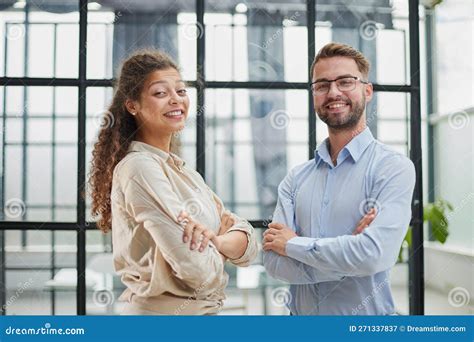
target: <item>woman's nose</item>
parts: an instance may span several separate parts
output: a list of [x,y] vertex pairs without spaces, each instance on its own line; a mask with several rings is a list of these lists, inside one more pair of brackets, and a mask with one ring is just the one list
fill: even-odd
[[177,103],[181,102],[181,98],[176,92],[172,92],[171,96],[170,97],[170,103]]

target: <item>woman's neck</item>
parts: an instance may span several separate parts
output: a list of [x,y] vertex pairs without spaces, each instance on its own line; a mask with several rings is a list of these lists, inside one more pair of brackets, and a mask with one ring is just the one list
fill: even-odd
[[164,151],[170,153],[171,134],[169,135],[161,135],[159,136],[155,135],[151,135],[137,134],[135,141],[136,140],[142,142],[160,149]]

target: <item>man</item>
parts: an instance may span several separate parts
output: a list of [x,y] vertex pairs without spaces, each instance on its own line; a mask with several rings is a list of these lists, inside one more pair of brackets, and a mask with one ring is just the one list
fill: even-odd
[[[289,308],[292,315],[389,315],[395,312],[389,281],[389,270],[395,263],[411,217],[411,202],[415,181],[415,169],[410,160],[374,139],[366,123],[365,107],[374,94],[372,84],[368,83],[369,62],[360,52],[347,45],[330,43],[320,50],[311,67],[312,88],[315,110],[319,117],[328,127],[329,137],[315,150],[315,158],[292,169],[279,186],[277,206],[271,223],[265,232],[263,243],[265,268],[272,277],[291,283]],[[356,223],[374,207],[377,214],[368,227]]]

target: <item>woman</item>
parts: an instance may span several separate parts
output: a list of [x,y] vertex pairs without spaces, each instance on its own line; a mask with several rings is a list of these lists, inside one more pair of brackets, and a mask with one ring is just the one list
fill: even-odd
[[247,266],[257,256],[257,245],[254,230],[246,221],[225,211],[222,201],[212,192],[197,172],[187,167],[181,159],[171,151],[172,137],[184,128],[189,108],[189,99],[177,65],[166,55],[158,51],[149,50],[136,53],[127,59],[122,67],[113,99],[108,112],[114,116],[108,120],[110,124],[101,130],[94,148],[90,182],[92,193],[92,211],[94,216],[98,216],[97,226],[105,232],[112,228],[114,261],[115,268],[127,288],[119,299],[128,302],[123,314],[191,314],[195,315],[216,314],[222,306],[228,276],[224,270],[224,262],[228,260],[238,266]]

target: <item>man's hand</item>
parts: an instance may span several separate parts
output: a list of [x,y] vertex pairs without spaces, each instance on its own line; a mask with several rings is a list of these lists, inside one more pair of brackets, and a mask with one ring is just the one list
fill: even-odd
[[268,225],[269,228],[264,232],[263,245],[263,250],[267,251],[271,250],[283,256],[287,256],[286,251],[286,246],[287,242],[292,238],[297,236],[295,232],[288,227],[282,224],[273,222]]
[[[292,238],[297,236],[295,232],[288,227],[282,224],[273,222],[268,225],[269,228],[264,232],[263,245],[263,250],[266,251],[271,250],[283,256],[287,256],[286,251],[286,246],[287,242]],[[359,221],[353,233],[355,235],[362,233],[371,223],[375,218],[377,212],[375,208],[373,208]]]
[[357,235],[363,232],[372,222],[377,214],[377,211],[375,207],[365,214],[363,218],[359,221],[354,231],[353,230],[353,235]]

